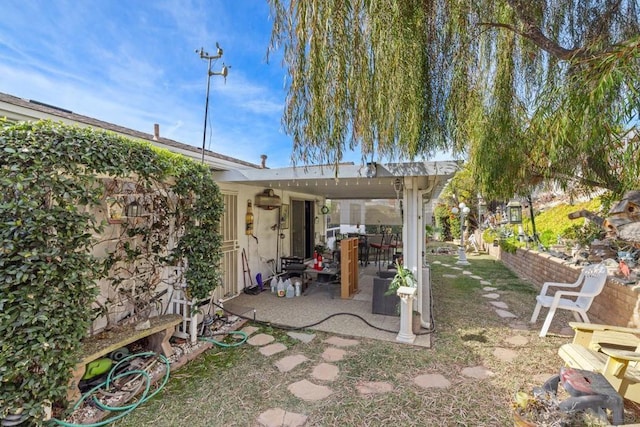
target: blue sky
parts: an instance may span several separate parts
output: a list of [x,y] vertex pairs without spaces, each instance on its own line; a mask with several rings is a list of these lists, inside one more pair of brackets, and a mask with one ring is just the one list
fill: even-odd
[[[268,154],[267,167],[285,167],[291,164],[292,140],[282,131],[281,120],[285,99],[285,73],[279,54],[265,61],[272,26],[267,0],[2,0],[0,8],[0,92],[53,105],[84,115],[152,134],[154,122],[160,124],[161,136],[198,147],[202,147],[208,62],[194,52],[201,47],[215,55],[217,41],[224,50],[223,57],[213,64],[212,71],[220,71],[224,63],[231,66],[226,83],[221,76],[212,76],[209,103],[209,119],[207,127],[207,148],[232,157],[259,164],[261,154]],[[360,154],[349,153],[344,160],[360,163]],[[449,159],[448,155],[438,155],[435,160]]]
[[213,71],[220,71],[224,62],[231,66],[226,83],[221,76],[211,76],[207,147],[217,152],[258,164],[262,153],[268,154],[268,167],[289,166],[292,140],[280,129],[285,96],[285,72],[278,56],[266,63],[266,55],[271,29],[268,3],[262,0],[3,0],[0,15],[0,92],[57,106],[78,113],[148,133],[153,133],[153,123],[159,123],[161,135],[197,147],[202,145],[207,74],[207,63],[194,52],[201,47],[213,55],[217,41],[224,50],[223,57],[212,65]]

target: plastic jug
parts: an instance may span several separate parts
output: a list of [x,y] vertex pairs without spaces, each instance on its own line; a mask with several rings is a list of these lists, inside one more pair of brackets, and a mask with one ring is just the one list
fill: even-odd
[[280,297],[285,297],[285,285],[283,281],[281,280],[279,280],[277,287],[277,296]]
[[286,297],[289,298],[293,298],[295,295],[295,290],[293,285],[289,279],[287,282],[286,293]]

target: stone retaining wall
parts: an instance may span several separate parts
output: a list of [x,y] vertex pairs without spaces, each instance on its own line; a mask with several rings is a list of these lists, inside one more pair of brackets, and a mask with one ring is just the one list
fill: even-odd
[[[488,253],[501,261],[518,276],[531,282],[540,290],[543,283],[548,281],[568,283],[573,283],[579,277],[580,267],[570,265],[565,261],[547,254],[528,249],[518,249],[515,254],[508,253],[491,244],[482,244]],[[596,297],[588,313],[590,320],[594,323],[600,323],[619,326],[640,327],[640,325],[636,325],[633,318],[636,302],[639,298],[638,293],[632,290],[630,285],[625,285],[615,278],[610,276],[602,293]],[[546,316],[546,311],[541,314]]]

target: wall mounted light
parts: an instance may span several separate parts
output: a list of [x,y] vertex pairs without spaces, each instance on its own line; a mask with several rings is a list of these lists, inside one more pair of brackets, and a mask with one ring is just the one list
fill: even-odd
[[128,204],[126,210],[127,214],[126,216],[130,218],[142,216],[142,208],[136,200],[134,200]]

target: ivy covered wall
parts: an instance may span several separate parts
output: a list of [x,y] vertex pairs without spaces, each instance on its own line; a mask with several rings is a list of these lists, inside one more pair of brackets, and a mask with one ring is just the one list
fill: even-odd
[[[100,281],[107,281],[117,296],[128,297],[132,315],[144,314],[145,304],[153,304],[154,280],[160,281],[166,266],[183,266],[188,293],[196,299],[205,299],[219,283],[220,236],[219,225],[223,207],[221,195],[207,168],[182,156],[106,132],[45,121],[15,123],[0,119],[0,241],[0,370],[0,418],[22,409],[36,425],[43,420],[46,406],[66,406],[65,397],[71,370],[79,358],[79,345],[94,318],[105,314],[96,301]],[[130,291],[132,285],[139,288],[135,296]],[[110,243],[105,244],[105,231]]]

